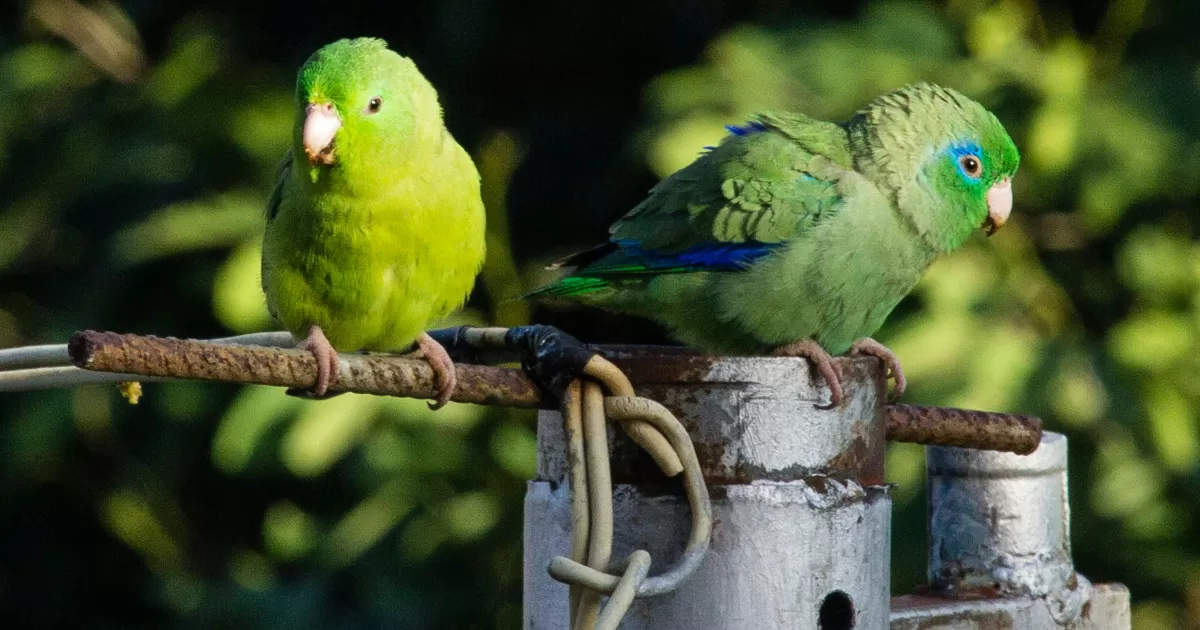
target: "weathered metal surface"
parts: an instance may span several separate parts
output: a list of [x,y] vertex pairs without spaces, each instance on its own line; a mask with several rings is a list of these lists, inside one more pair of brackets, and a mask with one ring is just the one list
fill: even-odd
[[1044,600],[1024,597],[964,599],[909,595],[893,598],[891,605],[891,630],[1040,630],[1056,628],[1071,630],[1128,630],[1131,626],[1130,598],[1128,590],[1123,585],[1101,584],[1095,586],[1078,619],[1061,626],[1055,619],[1051,608]]
[[[887,440],[935,445],[1005,451],[1026,454],[1036,449],[1041,439],[1042,428],[1040,419],[1031,416],[949,408],[894,404],[886,408]],[[698,354],[685,348],[669,346],[614,346],[594,346],[620,367],[634,383],[650,384],[661,383],[705,382],[715,358]],[[798,359],[742,359],[751,361],[768,360],[794,361]],[[873,359],[857,359],[870,365]]]
[[[886,430],[877,393],[883,385],[881,365],[869,358],[840,359],[846,400],[836,409],[822,410],[816,406],[828,401],[828,390],[823,383],[814,383],[806,360],[798,358],[709,357],[677,351],[653,355],[652,349],[604,348],[605,355],[626,373],[640,395],[660,402],[679,418],[691,436],[708,484],[737,484],[758,480],[793,481],[816,475],[855,480],[864,486],[882,484]],[[653,462],[624,436],[612,434],[613,481],[644,483],[662,479]],[[566,477],[560,454],[565,450],[558,414],[542,414],[539,426],[542,460],[538,478],[558,482]]]
[[[890,497],[881,483],[885,430],[880,399],[883,383],[879,363],[869,359],[842,360],[846,401],[838,409],[817,409],[829,396],[824,384],[813,384],[805,360],[786,358],[712,358],[680,353],[637,357],[605,350],[607,355],[630,376],[638,394],[662,402],[683,423],[695,444],[712,497],[715,523],[708,556],[682,589],[665,596],[634,601],[622,628],[815,628],[826,600],[825,615],[844,613],[843,621],[859,628],[886,628],[888,611]],[[570,549],[566,452],[561,419],[556,412],[542,412],[539,418],[539,473],[528,489],[525,516],[525,628],[567,628],[569,591],[546,575],[547,562]],[[689,528],[689,509],[674,483],[668,481],[639,450],[614,433],[615,529],[613,558],[623,557],[633,549],[647,549],[653,558],[652,577],[679,557]]]
[[[886,487],[867,487],[830,480],[822,490],[802,481],[725,486],[713,502],[716,527],[708,557],[683,588],[667,596],[634,601],[621,627],[625,630],[692,628],[722,630],[816,628],[822,604],[832,594],[840,592],[849,598],[854,624],[845,628],[878,629],[887,627],[891,504]],[[524,627],[529,630],[568,628],[568,588],[550,578],[545,569],[552,556],[570,549],[567,486],[537,480],[529,483],[525,506]],[[631,549],[646,549],[657,562],[668,563],[678,557],[687,534],[688,506],[680,496],[656,494],[647,495],[628,485],[620,485],[614,491],[615,534],[613,558],[625,557]]]
[[1069,518],[1066,469],[1067,461],[1067,441],[1064,435],[1047,432],[1036,452],[1027,456],[984,451],[938,447],[927,448],[927,473],[929,492],[929,576],[933,590],[946,595],[972,595],[982,592],[1011,597],[1028,597],[1044,601],[1055,620],[1064,624],[1079,618],[1093,590],[1089,582],[1074,572],[1070,551]]

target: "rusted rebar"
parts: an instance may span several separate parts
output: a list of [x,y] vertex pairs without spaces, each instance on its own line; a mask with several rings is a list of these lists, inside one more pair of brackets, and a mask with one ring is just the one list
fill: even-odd
[[887,407],[887,439],[893,441],[1010,452],[1023,455],[1031,453],[1038,448],[1042,434],[1042,424],[1040,419],[1031,416],[948,408],[894,404]]
[[[316,363],[311,353],[303,350],[217,344],[198,341],[93,331],[75,333],[68,344],[68,353],[76,366],[91,370],[173,378],[185,378],[303,388],[311,387],[316,377]],[[431,398],[435,393],[432,369],[425,361],[389,356],[341,354],[342,365],[332,384],[334,390],[380,395]],[[518,407],[540,407],[543,403],[542,392],[518,370],[484,365],[456,364],[458,383],[452,401]]]
[[[185,378],[302,388],[311,387],[317,370],[312,354],[302,350],[218,343],[84,330],[73,335],[67,350],[75,365],[89,370],[168,378]],[[1041,422],[1036,418],[1022,415],[898,404],[887,407],[887,440],[1011,452],[1026,454],[1035,450],[1041,438]],[[394,356],[342,354],[343,365],[333,384],[336,390],[381,395],[428,398],[434,395],[433,374],[426,362]],[[519,369],[458,363],[458,385],[452,401],[529,408],[546,408],[556,405]]]

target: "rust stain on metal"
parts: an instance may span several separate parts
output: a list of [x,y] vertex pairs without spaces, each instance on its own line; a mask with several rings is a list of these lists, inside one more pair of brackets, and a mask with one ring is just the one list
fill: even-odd
[[735,473],[734,478],[717,481],[716,477],[728,475],[721,475],[711,474],[722,469],[726,454],[725,445],[721,444],[704,443],[693,440],[694,446],[702,471],[706,473],[706,477],[714,477],[710,483],[747,483],[748,481]]
[[[859,434],[854,437],[844,449],[828,462],[828,467],[832,474],[840,473],[851,477],[863,485],[881,485],[883,481],[883,448],[873,448],[869,445],[869,441]],[[883,440],[872,440],[881,446]]]
[[[939,615],[933,614],[916,619],[908,619],[892,623],[891,630],[928,630],[965,627],[981,630],[1013,630],[1015,622],[1010,612],[1005,610],[991,610],[987,611],[963,610]],[[925,595],[903,595],[891,598],[891,612],[918,611],[937,608],[945,605],[950,599]]]
[[821,494],[824,494],[828,492],[828,485],[829,477],[821,476],[815,476],[804,480],[806,483],[817,492]]
[[[745,484],[758,480],[786,482],[815,479],[823,486],[825,477],[842,480],[854,480],[864,487],[883,483],[885,439],[884,419],[877,415],[854,424],[851,438],[840,453],[817,464],[799,465],[768,469],[743,460],[737,445],[743,440],[737,401],[746,395],[746,383],[713,379],[714,364],[727,359],[697,354],[684,348],[663,347],[605,346],[599,349],[629,376],[640,394],[659,401],[682,421],[691,434],[703,475],[708,485]],[[658,476],[648,458],[620,435],[614,435],[611,460],[614,478],[619,483],[644,483]],[[877,388],[882,386],[882,369],[866,361],[843,361],[844,376],[849,381],[871,380]],[[694,415],[701,407],[709,414],[727,412],[729,419],[706,417],[705,430],[698,429]]]
[[[768,470],[739,461],[728,462],[725,444],[698,441],[693,434],[693,442],[705,481],[710,488],[725,485],[743,485],[759,481],[773,481],[780,482],[805,481],[823,493],[826,480],[854,481],[865,487],[883,484],[882,449],[876,449],[879,455],[873,456],[864,439],[856,438],[839,457],[821,466],[791,466],[777,470]],[[610,432],[610,461],[613,483],[639,484],[656,483],[662,476],[651,458],[620,431]]]
[[715,362],[717,358],[698,355],[670,354],[655,356],[617,356],[609,359],[625,373],[632,383],[642,385],[668,383],[698,383],[703,381]]
[[978,600],[999,599],[1004,597],[999,585],[994,582],[984,583],[972,583],[965,581],[964,576],[960,573],[954,582],[943,582],[941,586],[923,585],[917,591],[932,597],[936,597],[945,600]]
[[[877,403],[873,416],[854,423],[852,430],[854,437],[829,463],[830,468],[838,473],[851,475],[863,486],[882,485],[884,476],[887,426],[882,404]],[[886,392],[886,384],[881,364],[855,362],[843,364],[843,373],[849,374],[860,382],[873,382],[878,392]]]

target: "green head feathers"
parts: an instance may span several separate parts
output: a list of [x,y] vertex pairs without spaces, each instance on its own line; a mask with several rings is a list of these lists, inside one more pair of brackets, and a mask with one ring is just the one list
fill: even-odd
[[374,38],[341,39],[316,51],[299,70],[296,89],[297,115],[294,137],[296,157],[307,156],[310,179],[316,183],[327,170],[332,178],[355,170],[353,181],[371,184],[372,172],[387,173],[391,168],[400,167],[414,153],[413,144],[427,140],[434,130],[442,130],[441,115],[435,91],[409,59],[389,50],[384,40]]
[[909,86],[875,99],[847,122],[856,169],[876,182],[893,200],[914,229],[938,251],[948,251],[961,245],[974,230],[988,223],[994,229],[1004,222],[1011,207],[1011,181],[1019,165],[1019,155],[1015,145],[997,118],[980,104],[952,90],[924,82]]

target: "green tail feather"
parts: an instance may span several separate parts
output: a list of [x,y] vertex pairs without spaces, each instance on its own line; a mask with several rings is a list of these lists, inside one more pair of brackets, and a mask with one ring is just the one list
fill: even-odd
[[586,294],[606,289],[611,286],[609,282],[601,278],[582,276],[569,276],[541,288],[535,290],[521,297],[526,298],[549,297],[568,297]]

